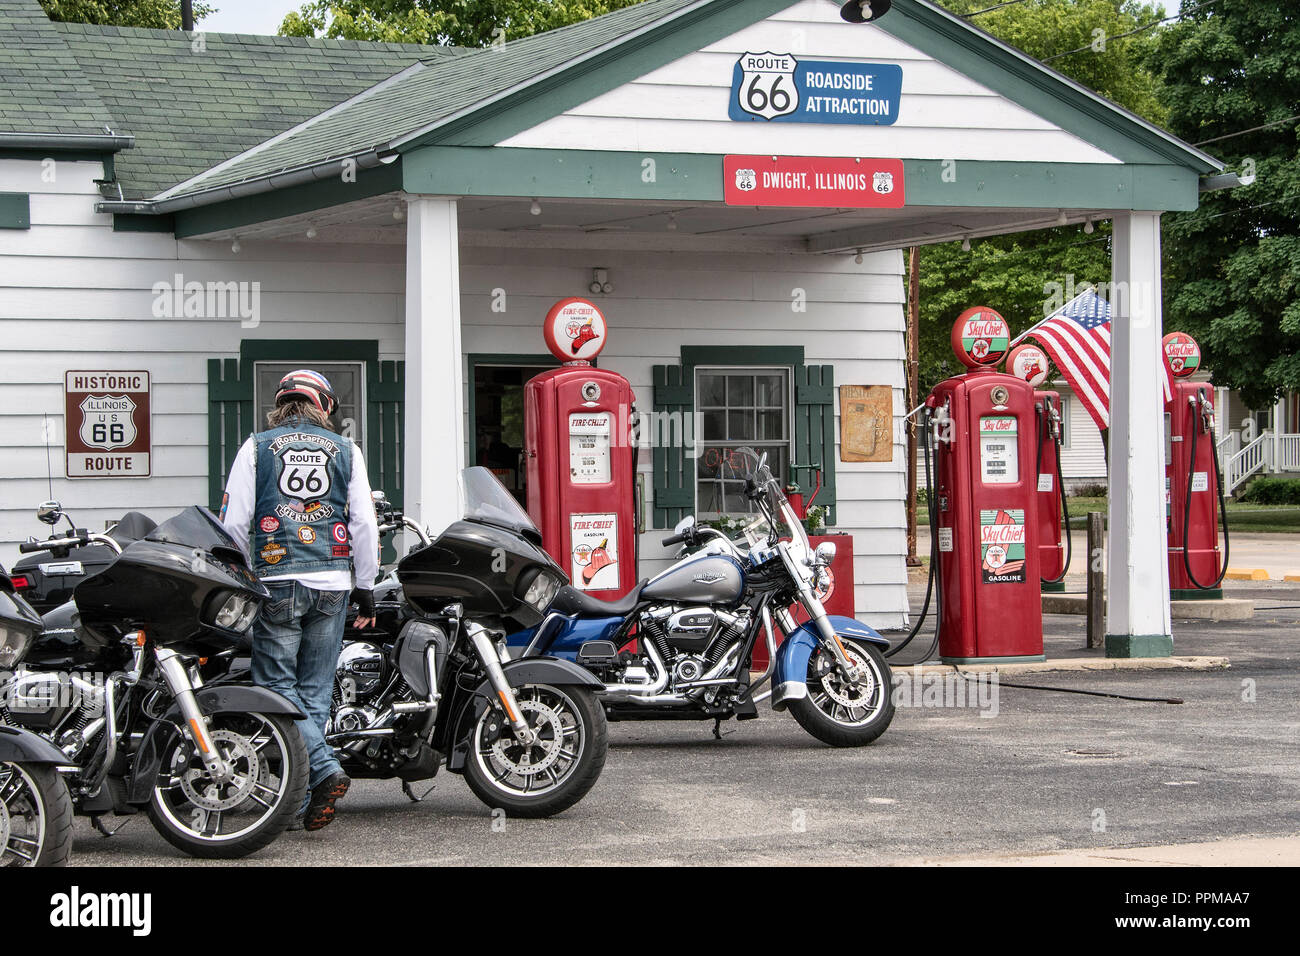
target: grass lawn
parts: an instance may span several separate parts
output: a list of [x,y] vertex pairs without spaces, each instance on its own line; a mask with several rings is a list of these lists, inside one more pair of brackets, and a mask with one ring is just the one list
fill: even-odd
[[[1229,531],[1300,533],[1300,506],[1269,506],[1228,501]],[[1072,497],[1068,501],[1072,529],[1086,528],[1086,514],[1091,511],[1107,512],[1108,503],[1105,497]],[[925,527],[928,523],[928,511],[922,504],[917,510],[918,527]]]

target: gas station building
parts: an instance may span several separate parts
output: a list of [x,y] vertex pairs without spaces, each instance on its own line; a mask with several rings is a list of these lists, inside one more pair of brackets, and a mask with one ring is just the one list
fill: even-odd
[[[282,372],[307,365],[325,371],[341,394],[344,425],[365,450],[372,483],[435,532],[457,515],[457,473],[467,464],[489,464],[518,490],[523,383],[555,363],[542,341],[542,319],[557,299],[585,295],[605,313],[610,341],[598,364],[628,378],[656,436],[638,455],[641,577],[668,561],[659,541],[682,515],[726,509],[715,461],[730,445],[759,445],[809,495],[821,464],[828,525],[853,536],[856,615],[881,630],[906,624],[904,247],[1107,219],[1114,221],[1109,634],[1122,654],[1169,654],[1163,448],[1160,380],[1160,214],[1195,208],[1202,179],[1222,171],[1221,163],[924,0],[899,0],[876,22],[847,23],[833,0],[650,0],[591,21],[484,50],[175,32],[50,23],[36,0],[0,0],[0,328],[3,332],[1,557],[12,563],[15,543],[36,531],[32,510],[51,494],[88,528],[134,507],[160,518],[198,500],[215,506],[239,443],[262,422]],[[147,426],[130,453],[93,443],[71,400],[76,372],[147,372]],[[657,438],[671,416],[698,427],[694,447]]]

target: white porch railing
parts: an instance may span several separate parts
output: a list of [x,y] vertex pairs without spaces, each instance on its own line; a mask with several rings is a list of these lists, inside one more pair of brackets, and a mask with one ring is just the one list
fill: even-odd
[[1284,471],[1293,471],[1300,470],[1300,434],[1281,434],[1279,438],[1279,454],[1275,470]]
[[1227,459],[1223,466],[1225,488],[1224,495],[1232,495],[1238,487],[1255,474],[1263,471],[1271,466],[1273,436],[1266,431]]

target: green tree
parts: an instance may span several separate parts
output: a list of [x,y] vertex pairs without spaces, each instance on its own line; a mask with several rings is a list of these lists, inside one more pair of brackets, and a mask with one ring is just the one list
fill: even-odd
[[632,5],[640,0],[311,0],[284,18],[279,33],[288,36],[324,36],[336,38],[480,47],[561,27]]
[[[180,0],[41,0],[42,6],[52,20],[63,22],[76,22],[100,25],[153,28],[175,30],[181,27]],[[195,2],[194,17],[196,23],[214,11],[209,4]]]
[[1219,0],[1213,5],[1193,10],[1158,38],[1149,58],[1163,80],[1170,130],[1189,142],[1207,142],[1205,148],[1251,184],[1203,195],[1199,209],[1166,217],[1164,235],[1168,281],[1165,288],[1165,327],[1189,332],[1201,343],[1216,383],[1238,389],[1253,408],[1266,406],[1285,390],[1300,388],[1300,124],[1295,118],[1300,112],[1300,9],[1290,3],[1262,3],[1257,0]]
[[[1053,282],[1065,287],[1110,281],[1110,224],[1099,222],[1091,236],[1075,225],[971,241],[971,251],[962,251],[959,241],[924,247],[920,253],[920,387],[923,392],[959,369],[949,344],[950,328],[960,312],[971,305],[985,305],[1000,311],[1016,334],[1044,317],[1044,303],[1054,297]],[[1053,58],[1048,65],[1144,117],[1159,124],[1165,117],[1158,79],[1146,64],[1158,29],[1120,37],[1166,16],[1159,4],[1120,0],[1027,0],[971,18],[971,23],[1038,59]],[[937,0],[944,7],[960,16],[992,7],[996,0]]]

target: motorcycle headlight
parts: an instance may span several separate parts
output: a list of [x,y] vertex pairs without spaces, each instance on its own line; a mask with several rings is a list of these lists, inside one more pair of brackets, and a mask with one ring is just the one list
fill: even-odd
[[543,611],[548,607],[561,585],[559,579],[544,571],[539,571],[531,581],[523,597],[523,601],[531,606],[539,612]]
[[822,566],[828,566],[833,562],[837,551],[836,544],[832,542],[823,542],[817,546],[815,553],[816,563]]
[[0,668],[9,669],[14,667],[23,660],[32,639],[32,634],[30,630],[4,626],[0,626]]
[[219,604],[210,624],[220,629],[237,633],[244,633],[250,628],[260,606],[259,602],[244,594],[237,592],[232,592]]

